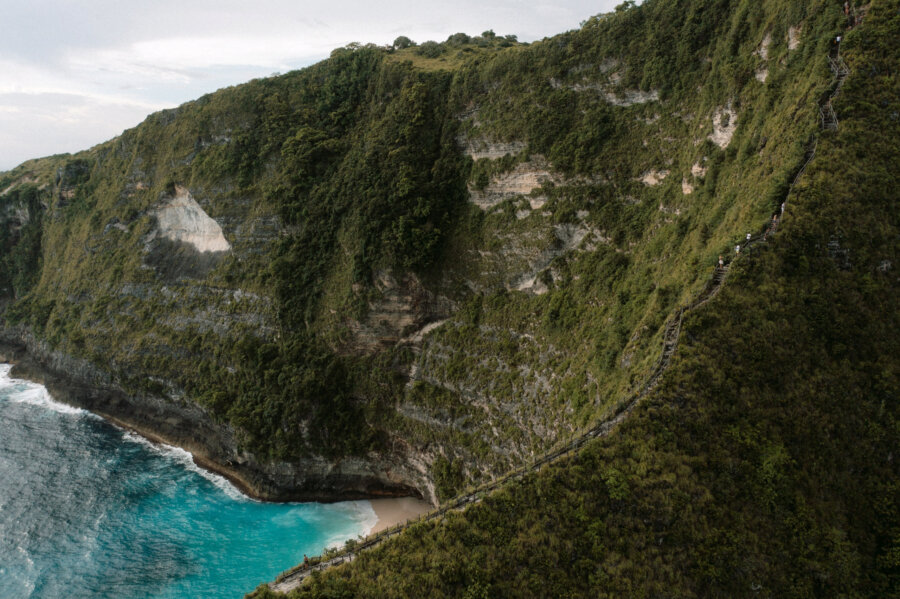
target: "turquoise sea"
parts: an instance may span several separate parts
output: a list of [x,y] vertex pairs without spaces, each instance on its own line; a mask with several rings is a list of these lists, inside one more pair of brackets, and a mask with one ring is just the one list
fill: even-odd
[[239,597],[302,560],[303,554],[318,555],[322,549],[365,533],[377,520],[370,503],[361,501],[332,504],[267,504],[245,498],[226,479],[196,467],[184,450],[154,444],[110,424],[89,412],[55,402],[41,385],[9,378],[10,365],[0,365],[0,598],[127,598]]

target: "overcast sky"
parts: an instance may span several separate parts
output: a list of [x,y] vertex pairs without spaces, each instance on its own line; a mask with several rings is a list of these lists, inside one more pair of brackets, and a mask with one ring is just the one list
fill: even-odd
[[390,0],[382,3],[359,0],[256,0],[144,0],[136,3],[117,0],[19,0],[4,3],[0,47],[0,171],[9,169],[30,158],[85,149],[113,137],[142,121],[147,114],[188,101],[208,92],[255,78],[306,66],[328,56],[332,49],[353,42],[388,44],[401,34],[419,42],[431,39],[441,42],[456,31],[476,35],[490,28],[500,35],[515,34],[522,41],[532,41],[574,28],[591,15],[612,10],[622,0],[554,0],[531,2],[512,0]]

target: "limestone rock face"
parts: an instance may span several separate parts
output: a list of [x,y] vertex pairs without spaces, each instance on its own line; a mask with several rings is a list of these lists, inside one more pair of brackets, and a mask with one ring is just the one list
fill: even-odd
[[550,170],[549,163],[542,157],[536,156],[530,161],[517,164],[512,171],[496,175],[482,191],[470,187],[469,191],[471,201],[483,210],[488,210],[505,200],[520,195],[526,195],[539,188],[546,182],[556,180]]
[[137,431],[151,440],[179,446],[191,452],[196,463],[224,475],[248,494],[261,499],[279,501],[307,501],[327,499],[356,499],[377,496],[419,496],[433,503],[437,502],[433,485],[428,478],[427,465],[416,452],[392,453],[372,452],[364,456],[334,459],[313,455],[293,463],[263,460],[241,448],[240,435],[230,426],[217,421],[200,405],[187,399],[176,389],[159,395],[127,393],[110,375],[85,361],[55,350],[22,327],[0,328],[0,360],[15,364],[13,375],[44,384],[55,399],[89,410],[121,425]]
[[373,285],[381,296],[370,302],[368,314],[363,320],[347,322],[351,335],[344,347],[340,348],[342,352],[359,355],[371,354],[402,341],[408,342],[418,340],[427,332],[429,326],[448,317],[453,311],[455,307],[449,299],[428,290],[413,273],[406,273],[396,277],[388,271],[379,271],[376,275]]
[[222,252],[230,250],[231,246],[225,237],[219,224],[208,216],[186,188],[177,185],[175,196],[165,202],[156,212],[159,235],[173,241],[179,241],[191,244],[200,252]]
[[493,160],[502,158],[508,154],[515,155],[521,152],[526,148],[527,143],[515,141],[511,142],[495,142],[485,139],[481,139],[467,140],[463,138],[460,142],[463,152],[474,160],[485,158]]
[[660,170],[652,169],[644,173],[643,173],[639,180],[647,186],[654,186],[658,185],[668,176],[669,172],[668,170]]
[[729,104],[716,110],[712,118],[713,128],[713,133],[708,136],[710,140],[723,149],[729,145],[737,128],[737,114]]

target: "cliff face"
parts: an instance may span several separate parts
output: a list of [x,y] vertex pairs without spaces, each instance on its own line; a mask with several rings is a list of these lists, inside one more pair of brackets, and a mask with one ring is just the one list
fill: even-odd
[[163,396],[147,393],[126,392],[112,380],[109,374],[86,361],[55,351],[25,330],[15,327],[4,330],[0,342],[0,361],[15,363],[14,375],[41,383],[59,400],[83,407],[119,425],[136,431],[150,439],[181,447],[191,452],[199,465],[224,475],[247,494],[268,501],[347,500],[383,496],[412,495],[434,497],[428,479],[405,459],[374,452],[364,456],[333,459],[320,456],[306,457],[301,464],[282,461],[261,461],[240,446],[234,429],[226,423],[218,422],[206,408],[183,397]]
[[[815,50],[829,59],[832,82],[817,99],[824,117],[792,182],[771,197],[784,201],[777,231],[745,249],[731,263],[714,297],[683,312],[671,360],[657,387],[636,403],[612,434],[587,441],[581,449],[519,477],[457,511],[412,526],[359,555],[350,564],[309,575],[289,596],[306,598],[403,596],[488,597],[892,597],[900,590],[898,562],[900,407],[900,275],[900,213],[897,209],[900,184],[900,53],[900,1],[875,0],[865,4],[848,2],[850,15],[843,14],[840,3],[810,3],[807,19],[772,23],[751,55],[769,64],[750,64],[743,76],[768,86],[777,84],[779,58],[773,52],[781,31],[788,30],[788,50],[801,52],[812,30],[823,35]],[[775,2],[720,3],[762,23]],[[679,190],[673,188],[659,209],[668,219],[686,215],[684,205],[670,201]],[[742,128],[756,119],[734,103],[738,124],[728,145],[741,144]],[[688,175],[674,165],[654,188],[682,184]],[[716,164],[700,160],[691,164],[691,176],[716,177]],[[641,19],[657,18],[670,4],[644,2]],[[250,596],[271,599],[275,588],[290,588],[290,576]],[[776,150],[773,137],[759,137],[757,157]],[[627,350],[615,356],[620,363],[641,356]],[[315,570],[298,568],[293,582]],[[694,196],[706,186],[689,182]],[[840,49],[828,41],[842,34]]]
[[802,160],[816,121],[815,106],[828,81],[824,60],[831,21],[801,6],[648,2],[646,6],[588,19],[582,28],[529,46],[491,37],[441,46],[440,56],[352,45],[311,68],[218,92],[155,116],[116,139],[77,155],[31,161],[1,176],[3,338],[28,354],[76,402],[178,444],[239,479],[257,494],[270,498],[339,497],[417,492],[435,503],[465,485],[501,474],[611,410],[655,362],[666,317],[709,278],[717,257],[769,218]]

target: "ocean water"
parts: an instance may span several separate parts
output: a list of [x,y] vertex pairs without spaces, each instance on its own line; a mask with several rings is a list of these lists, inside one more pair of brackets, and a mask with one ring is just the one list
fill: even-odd
[[226,479],[195,467],[188,453],[176,448],[154,445],[85,411],[55,402],[41,385],[9,378],[9,365],[0,365],[0,599],[105,597],[130,598],[239,597],[288,568],[325,548],[366,532],[376,523],[376,515],[367,501],[332,504],[270,504],[253,501],[240,494]]

